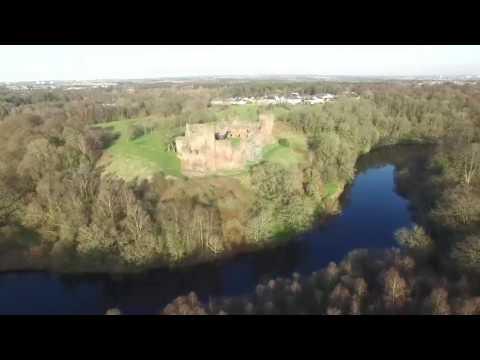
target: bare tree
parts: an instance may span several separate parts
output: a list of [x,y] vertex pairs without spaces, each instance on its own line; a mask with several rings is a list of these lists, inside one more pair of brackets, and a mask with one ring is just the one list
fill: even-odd
[[453,226],[463,225],[464,226],[477,222],[480,218],[480,204],[467,185],[460,185],[452,188],[441,196],[432,214],[434,216],[439,218],[439,220],[448,225]]
[[471,182],[478,173],[480,166],[480,143],[472,143],[467,146],[460,154],[461,163],[463,178],[463,180],[466,185],[470,185]]
[[407,284],[405,280],[403,279],[395,268],[391,268],[383,274],[382,279],[383,279],[384,293],[383,300],[384,298],[385,308],[388,310],[397,310],[401,308],[408,302],[409,298],[409,289]]
[[448,301],[448,293],[446,289],[442,287],[433,289],[430,295],[425,302],[426,311],[431,314],[442,315],[446,315],[452,313]]
[[11,218],[17,210],[18,202],[20,200],[20,196],[16,197],[4,192],[0,188],[0,227],[4,226],[8,224]]
[[461,241],[456,244],[452,252],[452,257],[463,267],[478,271],[480,270],[480,237],[472,235]]

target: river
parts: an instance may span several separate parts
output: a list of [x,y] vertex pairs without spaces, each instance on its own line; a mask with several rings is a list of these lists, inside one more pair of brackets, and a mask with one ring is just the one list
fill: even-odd
[[343,211],[324,224],[313,229],[288,245],[282,247],[239,256],[223,262],[201,265],[179,270],[160,269],[139,275],[61,275],[42,272],[26,272],[4,273],[0,275],[0,314],[104,314],[108,308],[119,307],[125,314],[155,314],[165,305],[176,297],[194,290],[205,302],[209,297],[242,295],[251,292],[262,277],[288,276],[293,272],[308,274],[324,267],[331,261],[339,261],[350,251],[357,248],[381,249],[396,246],[393,234],[398,228],[410,225],[412,220],[407,200],[396,193],[395,170],[404,162],[417,160],[424,151],[417,146],[395,146],[377,150],[360,158],[357,164],[358,171],[353,184],[346,189],[341,199]]

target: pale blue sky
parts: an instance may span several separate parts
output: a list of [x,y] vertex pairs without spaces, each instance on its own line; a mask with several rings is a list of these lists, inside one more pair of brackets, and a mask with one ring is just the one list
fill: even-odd
[[64,45],[47,46],[43,45],[0,45],[0,81],[67,80],[80,80],[118,78],[148,78],[178,76],[286,74],[347,75],[408,75],[437,75],[480,74],[480,45],[467,46],[453,45],[443,46],[387,46],[383,45],[371,46],[316,45],[302,46],[287,45],[209,46],[121,45],[117,46],[95,45],[82,46]]

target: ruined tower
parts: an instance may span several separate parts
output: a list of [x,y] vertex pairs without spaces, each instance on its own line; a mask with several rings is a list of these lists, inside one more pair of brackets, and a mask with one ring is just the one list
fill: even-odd
[[262,114],[259,122],[236,121],[215,123],[186,125],[185,136],[176,138],[176,150],[181,161],[182,171],[189,176],[202,175],[221,170],[229,170],[244,167],[248,161],[255,161],[260,156],[262,147],[271,142],[274,123],[274,115]]

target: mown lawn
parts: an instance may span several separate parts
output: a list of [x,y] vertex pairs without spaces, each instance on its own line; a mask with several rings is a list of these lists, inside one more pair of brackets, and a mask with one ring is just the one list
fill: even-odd
[[288,168],[298,163],[302,160],[300,155],[294,151],[289,147],[285,147],[277,143],[266,146],[263,151],[263,159],[269,162],[275,163],[279,164]]
[[324,196],[325,198],[329,198],[333,196],[334,194],[338,192],[340,188],[340,184],[335,182],[332,182],[325,184],[325,191]]
[[231,105],[224,109],[221,107],[212,107],[212,109],[215,113],[218,119],[235,118],[246,121],[258,121],[258,113],[257,115],[258,106],[254,104],[249,104],[247,105]]
[[[134,140],[128,140],[128,129],[132,124],[149,127],[155,123],[161,123],[162,119],[156,118],[137,118],[99,124],[95,125],[101,127],[112,127],[114,132],[120,132],[120,138],[106,150],[100,164],[106,167],[104,172],[114,174],[126,180],[151,178],[155,173],[162,172],[166,175],[178,177],[182,176],[181,169],[181,164],[175,152],[167,152],[167,143],[174,132],[180,134],[182,129],[165,130],[161,129],[154,130]],[[293,130],[285,124],[276,121],[274,132],[274,143],[265,147],[262,153],[262,160],[277,163],[287,168],[291,168],[307,160],[308,150],[305,136]],[[222,118],[227,115],[236,115],[245,120],[254,120],[257,116],[257,108],[254,104],[244,106],[232,106],[224,110],[217,109],[217,117]],[[244,168],[233,171],[220,172],[215,175],[244,178],[250,164]],[[288,139],[289,146],[284,146],[277,143],[280,138]],[[239,139],[232,139],[233,145],[238,147]]]
[[[308,153],[308,149],[306,141],[306,137],[302,134],[289,130],[288,128],[277,122],[276,125],[277,129],[274,129],[274,133],[276,140],[274,143],[267,146],[263,149],[263,159],[267,161],[279,164],[287,168],[292,167],[307,160]],[[279,145],[278,140],[283,138],[288,140],[289,146]]]
[[163,130],[155,130],[144,135],[134,140],[129,140],[127,134],[128,127],[133,124],[141,125],[142,123],[148,124],[152,119],[130,119],[100,124],[96,125],[102,127],[113,127],[114,131],[118,132],[122,135],[111,147],[107,149],[101,162],[106,168],[106,173],[112,173],[127,180],[148,178],[159,172],[163,172],[167,175],[177,176],[181,176],[181,172],[180,161],[174,152],[168,152],[166,149],[166,139],[168,134]]

